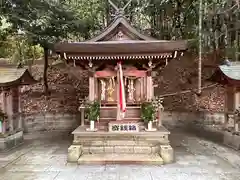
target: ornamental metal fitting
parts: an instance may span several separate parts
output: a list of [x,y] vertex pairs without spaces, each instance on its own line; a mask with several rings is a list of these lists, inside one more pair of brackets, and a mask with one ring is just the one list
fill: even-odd
[[90,60],[88,64],[91,69],[93,66],[92,60],[91,62]]

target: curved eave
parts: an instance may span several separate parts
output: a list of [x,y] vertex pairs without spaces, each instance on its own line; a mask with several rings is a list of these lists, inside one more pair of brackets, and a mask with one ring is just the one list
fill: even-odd
[[23,68],[19,69],[15,68],[1,68],[0,66],[0,87],[9,87],[13,86],[28,85],[32,84],[37,82],[31,75],[29,71],[27,69]]
[[225,65],[221,65],[223,66],[219,66],[219,70],[228,78],[232,80],[235,80],[240,81],[240,65],[231,65],[229,66]]
[[222,85],[239,86],[240,86],[240,66],[233,66],[221,65],[223,66],[219,66],[215,72],[211,77],[210,80],[218,83]]
[[118,41],[96,42],[92,42],[70,43],[65,43],[67,42],[57,43],[55,46],[55,51],[62,54],[65,53],[69,54],[90,55],[96,55],[117,54],[151,54],[164,53],[178,51],[183,51],[187,50],[187,40],[173,41],[136,41],[132,40],[130,41]]
[[86,42],[95,42],[104,40],[107,37],[120,25],[122,25],[132,34],[140,40],[155,40],[155,38],[149,37],[145,35],[144,35],[139,32],[132,26],[130,24],[124,17],[117,17],[109,26],[102,31],[102,33],[91,39]]

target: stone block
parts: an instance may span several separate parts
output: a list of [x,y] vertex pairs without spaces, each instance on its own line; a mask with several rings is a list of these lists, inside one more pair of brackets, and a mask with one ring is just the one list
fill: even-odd
[[100,140],[98,140],[91,142],[91,145],[94,146],[102,146],[106,143],[105,142]]
[[172,163],[174,160],[174,153],[173,148],[169,145],[160,145],[160,154],[165,164]]
[[82,153],[85,154],[89,154],[89,149],[90,151],[89,147],[83,146],[82,149]]
[[228,121],[226,126],[229,128],[230,127],[231,128],[232,126],[233,128],[235,123],[234,116],[235,115],[230,114],[228,116]]
[[225,131],[224,133],[224,137],[223,142],[225,145],[231,146],[233,138],[233,136],[232,132]]
[[104,153],[104,147],[102,146],[93,146],[89,147],[89,153],[91,154],[95,154]]
[[135,141],[131,141],[119,140],[108,140],[110,141],[106,141],[106,145],[111,146],[131,146],[136,145],[136,142]]
[[239,150],[240,148],[240,136],[238,135],[233,135],[233,137],[232,142],[233,140],[232,144],[233,148],[237,150]]
[[4,137],[0,137],[0,152],[2,151],[6,151],[16,147],[23,143],[23,132],[21,131],[19,132],[18,132],[14,134]]
[[155,146],[151,147],[151,153],[155,154],[153,153],[159,153],[160,151],[160,147],[158,146]]
[[81,146],[77,145],[78,146],[72,145],[68,148],[68,152],[67,161],[70,162],[77,162],[79,158],[82,154],[82,151]]
[[108,154],[109,153],[114,153],[114,146],[105,146],[104,148],[104,152]]
[[134,150],[133,146],[115,146],[114,148],[114,152],[117,153],[125,153],[123,154],[133,153],[134,151]]
[[141,140],[143,141],[137,141],[134,143],[138,146],[151,146],[152,142],[145,141]]
[[134,146],[134,153],[137,154],[151,154],[151,147],[143,146]]

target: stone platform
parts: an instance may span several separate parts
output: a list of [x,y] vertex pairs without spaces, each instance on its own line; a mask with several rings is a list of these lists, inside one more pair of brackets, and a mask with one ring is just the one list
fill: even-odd
[[2,152],[10,150],[22,144],[23,142],[23,131],[19,131],[19,132],[14,133],[10,135],[6,135],[6,136],[2,134],[1,133],[0,142],[0,152]]
[[138,163],[145,164],[158,164],[171,163],[174,159],[174,155],[173,150],[169,143],[168,136],[170,133],[167,129],[162,126],[158,128],[158,130],[154,132],[148,132],[141,130],[138,132],[114,132],[104,131],[90,132],[86,131],[86,127],[81,126],[72,132],[74,136],[73,144],[68,148],[68,162],[72,162],[80,164],[123,164],[121,163],[134,164]]

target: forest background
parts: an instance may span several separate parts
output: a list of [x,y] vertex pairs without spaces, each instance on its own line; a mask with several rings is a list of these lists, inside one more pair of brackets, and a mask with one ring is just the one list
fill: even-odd
[[[163,70],[159,70],[155,83],[159,85],[156,94],[165,98],[165,104],[168,109],[192,109],[197,110],[204,109],[222,111],[224,104],[223,96],[224,92],[223,88],[215,84],[210,83],[206,81],[216,66],[222,63],[225,58],[231,61],[239,61],[240,49],[240,4],[239,0],[132,0],[125,10],[125,16],[132,25],[142,33],[163,40],[173,40],[184,39],[189,41],[189,48],[184,60],[172,62]],[[70,100],[65,99],[57,102],[46,103],[43,99],[46,99],[46,93],[54,102],[55,93],[57,85],[72,82],[74,89],[70,94],[74,96],[73,91],[77,94],[75,100],[76,104],[79,99],[87,94],[87,87],[80,89],[85,89],[85,92],[78,92],[79,84],[88,84],[86,78],[82,75],[78,77],[77,72],[57,69],[54,65],[58,59],[52,51],[54,42],[63,41],[84,41],[98,34],[106,27],[110,24],[116,15],[115,9],[109,4],[108,0],[0,0],[0,58],[6,60],[11,63],[29,66],[29,69],[35,68],[35,64],[42,64],[41,68],[32,72],[42,82],[27,90],[27,96],[33,99],[34,93],[39,95],[38,91],[44,92],[36,101],[43,103],[37,107],[44,109],[49,108],[53,110]],[[130,0],[113,0],[111,1],[119,7],[124,7]],[[33,106],[37,106],[36,102],[27,102],[24,110],[28,110]],[[71,104],[67,110],[68,112],[74,109]]]

